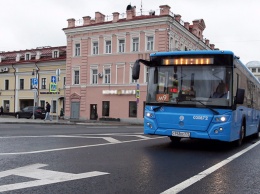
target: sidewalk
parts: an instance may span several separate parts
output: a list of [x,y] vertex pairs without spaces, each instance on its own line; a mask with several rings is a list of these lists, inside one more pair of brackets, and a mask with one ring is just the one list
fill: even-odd
[[[47,120],[46,121],[39,119],[32,119],[20,118],[18,119],[12,116],[11,116],[4,115],[0,116],[0,124],[4,123],[7,124],[21,123],[22,124],[53,124],[51,125],[55,124],[74,125],[132,125],[134,124],[132,123],[125,123],[113,121],[105,121],[93,120],[79,121],[64,119],[59,119],[55,118],[51,121]],[[135,124],[133,125],[138,125],[139,124]]]

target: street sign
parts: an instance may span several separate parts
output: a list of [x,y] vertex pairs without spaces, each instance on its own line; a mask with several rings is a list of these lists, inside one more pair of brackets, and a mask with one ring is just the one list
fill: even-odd
[[57,84],[55,83],[50,83],[50,92],[57,92]]
[[36,78],[32,78],[32,85],[38,85],[38,79]]
[[31,79],[32,83],[32,87],[33,89],[37,89],[38,87],[38,79],[37,78],[33,78]]
[[56,84],[56,76],[51,76],[51,82]]

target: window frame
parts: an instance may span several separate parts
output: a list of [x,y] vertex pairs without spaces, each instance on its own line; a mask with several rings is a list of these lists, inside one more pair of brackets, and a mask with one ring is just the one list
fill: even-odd
[[[140,42],[139,37],[133,37],[132,40],[132,52],[139,52],[139,40]],[[137,39],[137,43],[136,41]]]
[[[118,52],[121,53],[125,53],[125,43],[125,39],[118,39]],[[124,41],[123,43],[120,43],[120,41]]]
[[[110,40],[105,40],[105,54],[111,54],[112,52],[112,41]],[[110,42],[110,44],[107,43]]]
[[[146,36],[146,50],[149,51],[153,51],[154,49],[154,36]],[[149,38],[152,38],[152,40],[149,40]]]
[[74,48],[74,56],[76,57],[81,56],[81,52],[80,54],[81,50],[81,44],[79,43],[75,43]]
[[[93,41],[92,44],[92,55],[98,55],[99,53],[99,45],[98,41]],[[95,44],[96,44],[96,45],[95,46]]]
[[[80,70],[78,69],[74,69],[73,72],[73,85],[79,85],[80,83]],[[78,72],[78,74],[75,73]]]
[[47,89],[47,84],[46,86],[47,80],[47,78],[43,77],[45,78],[41,78],[41,89]]
[[23,78],[19,80],[19,88],[20,90],[24,90],[24,79]]

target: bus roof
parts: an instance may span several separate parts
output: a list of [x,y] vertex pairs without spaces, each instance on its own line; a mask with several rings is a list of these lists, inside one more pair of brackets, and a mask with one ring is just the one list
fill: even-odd
[[161,52],[151,53],[150,55],[151,57],[158,56],[162,56],[177,55],[175,56],[182,55],[217,55],[217,54],[221,55],[226,54],[230,55],[234,55],[235,54],[231,51],[214,50],[198,50],[194,51],[177,51]]

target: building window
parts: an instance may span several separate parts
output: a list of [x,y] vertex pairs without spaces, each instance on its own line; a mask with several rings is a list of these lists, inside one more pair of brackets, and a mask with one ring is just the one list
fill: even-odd
[[136,83],[137,81],[138,80],[134,80],[132,77],[132,72],[133,66],[130,66],[130,83]]
[[133,46],[132,50],[133,52],[137,52],[139,49],[139,38],[133,38],[133,45],[131,46]]
[[147,49],[148,51],[152,51],[153,49],[154,39],[153,41],[154,37],[152,36],[148,36],[147,39]]
[[125,40],[123,39],[121,40],[119,40],[119,45],[118,52],[122,53],[125,52]]
[[53,51],[53,58],[58,58],[59,56],[59,52],[57,51]]
[[46,101],[42,100],[40,102],[40,107],[44,107],[45,109],[45,102]]
[[104,72],[104,82],[105,84],[109,84],[111,80],[109,79],[111,78],[110,69],[105,69]]
[[102,104],[102,116],[107,116],[108,117],[109,116],[110,102],[108,101],[103,101]]
[[98,42],[93,42],[93,55],[97,55],[98,53]]
[[66,77],[63,77],[63,88],[65,88],[66,84]]
[[78,43],[76,44],[75,45],[75,56],[80,56],[80,44]]
[[24,79],[20,79],[20,90],[24,90]]
[[106,46],[105,50],[106,48],[105,53],[107,53],[108,54],[112,52],[111,40],[106,40],[108,41],[105,41]]
[[252,69],[252,73],[256,73],[256,68],[252,68],[251,71]]
[[52,113],[56,113],[57,111],[57,101],[55,100],[53,100],[51,105],[51,109]]
[[9,80],[5,80],[5,90],[9,90]]
[[136,101],[129,101],[129,117],[137,117],[137,105]]
[[79,84],[79,70],[75,70],[74,73],[74,83],[75,85]]
[[30,60],[30,54],[28,52],[25,56],[25,60]]
[[91,83],[93,84],[97,84],[98,82],[98,70],[96,69],[92,69],[92,78]]
[[41,89],[46,89],[46,78],[42,78],[41,81]]

